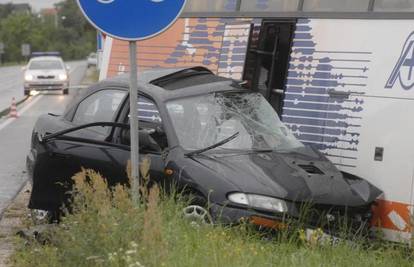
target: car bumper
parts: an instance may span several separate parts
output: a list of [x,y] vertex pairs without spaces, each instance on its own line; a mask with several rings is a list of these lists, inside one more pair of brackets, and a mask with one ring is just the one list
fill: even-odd
[[57,81],[55,82],[28,82],[24,83],[24,89],[27,90],[34,90],[38,91],[51,90],[60,90],[67,89],[69,86],[69,82],[67,81]]
[[[343,218],[338,219],[341,224],[335,224],[333,223],[321,225],[320,220],[317,221],[290,215],[286,213],[276,213],[272,215],[258,211],[249,209],[237,208],[229,206],[222,206],[217,204],[213,204],[210,209],[213,220],[226,224],[238,224],[246,222],[256,226],[260,229],[272,229],[277,230],[292,229],[320,229],[327,234],[336,236],[340,235],[344,235]],[[350,215],[349,218],[348,223],[352,221],[352,228],[346,229],[346,234],[353,235],[357,233],[363,234],[364,236],[369,233],[370,228],[370,221],[369,219],[357,221],[351,219],[352,215]]]

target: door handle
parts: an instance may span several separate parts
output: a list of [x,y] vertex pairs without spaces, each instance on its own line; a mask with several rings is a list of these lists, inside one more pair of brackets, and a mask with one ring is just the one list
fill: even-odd
[[52,152],[49,153],[50,157],[57,159],[61,159],[66,160],[72,158],[72,156],[67,154]]
[[334,89],[330,89],[329,91],[328,89],[328,93],[330,97],[343,98],[344,98],[348,99],[350,96],[351,92],[342,91],[338,91]]
[[273,88],[272,93],[282,95],[284,95],[285,91],[282,89],[274,89]]
[[256,49],[252,49],[249,51],[260,55],[272,55],[273,57],[274,53],[275,52],[271,52],[257,49]]

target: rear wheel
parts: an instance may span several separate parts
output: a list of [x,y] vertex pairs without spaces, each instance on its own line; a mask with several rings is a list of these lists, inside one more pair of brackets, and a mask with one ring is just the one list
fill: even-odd
[[52,223],[55,223],[59,221],[59,216],[58,212],[54,211],[42,210],[35,209],[31,209],[30,212],[30,216],[35,226],[36,225],[40,225]]

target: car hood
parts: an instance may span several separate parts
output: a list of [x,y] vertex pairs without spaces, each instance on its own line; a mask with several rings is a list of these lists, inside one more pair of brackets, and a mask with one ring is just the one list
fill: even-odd
[[305,154],[293,153],[280,153],[276,152],[264,153],[244,153],[208,154],[195,156],[191,159],[211,170],[216,176],[220,176],[236,187],[242,192],[271,196],[297,202],[311,202],[317,204],[335,205],[355,207],[369,204],[375,200],[382,192],[377,188],[366,181],[355,176],[340,172],[331,162],[318,152],[312,157]]
[[56,76],[60,74],[66,74],[66,70],[60,69],[61,70],[58,69],[54,70],[28,70],[24,73],[27,75],[29,74],[34,76],[45,75],[51,75]]

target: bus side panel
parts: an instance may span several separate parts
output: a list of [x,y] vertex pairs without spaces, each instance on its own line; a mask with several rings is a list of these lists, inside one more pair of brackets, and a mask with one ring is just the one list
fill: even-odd
[[408,20],[350,20],[328,19],[299,19],[297,25],[293,44],[286,89],[282,119],[298,138],[305,143],[316,147],[326,155],[340,168],[368,180],[383,190],[385,194],[376,210],[377,221],[385,231],[387,238],[393,240],[406,239],[410,238],[410,210],[413,204],[414,143],[411,139],[414,134],[414,129],[409,117],[414,110],[414,43],[413,22]]
[[[414,158],[414,125],[410,114],[414,114],[414,99],[396,99],[369,97],[364,97],[365,106],[368,111],[364,116],[363,128],[361,129],[358,150],[358,159],[356,168],[342,167],[345,171],[348,171],[368,179],[379,188],[384,191],[384,199],[380,200],[375,219],[375,224],[386,229],[386,233],[389,238],[396,241],[402,238],[409,239],[412,228],[411,224],[413,188]],[[343,159],[345,163],[350,160]]]
[[[163,33],[153,38],[138,42],[137,60],[139,71],[154,68],[176,68],[200,66],[205,66],[215,73],[225,77],[237,79],[241,79],[243,71],[249,38],[252,19],[225,18],[180,18],[173,26]],[[128,50],[128,42],[117,40],[113,40],[107,71],[102,77],[111,77],[128,71],[129,67]]]

